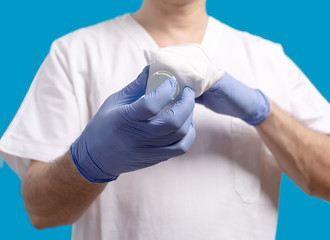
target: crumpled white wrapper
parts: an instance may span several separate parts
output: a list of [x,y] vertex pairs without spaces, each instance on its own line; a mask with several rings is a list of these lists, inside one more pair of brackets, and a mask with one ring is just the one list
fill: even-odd
[[172,74],[178,82],[179,92],[181,92],[185,86],[189,86],[195,93],[196,97],[200,96],[203,92],[207,90],[223,77],[225,73],[225,71],[218,67],[211,59],[201,45],[191,43],[193,44],[182,44],[154,50],[144,50],[144,55],[147,62],[150,66],[148,83],[147,84],[146,94],[150,92],[150,87],[151,85],[149,79],[155,73],[159,71],[165,71]]

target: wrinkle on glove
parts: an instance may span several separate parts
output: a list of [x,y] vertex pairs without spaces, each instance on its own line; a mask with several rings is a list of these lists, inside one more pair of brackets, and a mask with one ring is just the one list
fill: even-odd
[[194,140],[196,135],[192,117],[195,104],[195,93],[188,87],[184,88],[178,100],[171,109],[160,114],[158,114],[171,100],[176,90],[177,82],[172,79],[168,79],[160,85],[158,89],[147,95],[143,96],[145,91],[149,68],[147,66],[138,77],[138,78],[119,91],[109,96],[102,105],[87,125],[83,132],[70,147],[70,155],[79,172],[89,181],[101,183],[116,180],[120,174],[133,171],[152,166],[169,159],[183,154],[188,151]]
[[[203,48],[198,44],[182,44],[154,50],[144,50],[145,59],[150,66],[149,75],[149,79],[155,73],[159,71],[165,71],[173,74],[178,83],[180,93],[184,87],[188,86],[195,92],[195,96],[197,97],[210,88],[224,76],[225,72],[214,63]],[[146,92],[148,94],[150,88],[150,84],[148,80]]]
[[270,104],[268,99],[262,91],[258,89],[253,89],[240,82],[230,75],[226,73],[223,78],[208,90],[195,100],[197,103],[202,104],[206,107],[218,113],[228,115],[234,117],[240,118],[247,123],[253,126],[257,126],[261,124],[269,115],[270,111]]

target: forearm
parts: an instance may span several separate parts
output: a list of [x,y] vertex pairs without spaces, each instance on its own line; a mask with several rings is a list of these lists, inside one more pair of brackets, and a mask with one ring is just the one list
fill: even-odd
[[21,189],[25,208],[29,214],[31,223],[37,228],[40,229],[62,225],[66,225],[74,223],[84,212],[101,192],[105,189],[106,184],[94,183],[90,182],[83,177],[81,175],[76,168],[71,159],[68,152],[64,156],[51,163],[33,162],[27,172],[23,177]]
[[329,176],[330,172],[330,137],[307,128],[284,112],[272,102],[271,104],[271,110],[268,118],[261,124],[257,128],[258,131],[261,137],[274,155],[283,171],[300,187],[309,195],[312,195],[330,201],[330,180]]

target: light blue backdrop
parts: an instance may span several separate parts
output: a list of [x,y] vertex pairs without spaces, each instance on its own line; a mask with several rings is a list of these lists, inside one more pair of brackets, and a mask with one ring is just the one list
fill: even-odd
[[[47,53],[53,40],[76,29],[97,23],[127,12],[135,12],[139,7],[142,1],[80,0],[61,0],[53,1],[29,0],[18,0],[14,1],[0,1],[0,108],[2,112],[0,116],[0,135],[2,135],[13,117],[25,95],[35,74]],[[256,34],[273,41],[282,43],[286,52],[306,74],[325,97],[330,101],[330,78],[329,73],[330,57],[330,5],[329,1],[319,0],[312,1],[284,0],[271,1],[259,0],[252,1],[240,0],[223,1],[219,0],[207,0],[208,13],[233,27]],[[280,208],[277,239],[330,239],[330,205],[320,200],[307,196],[292,183],[288,178],[284,176],[281,188]],[[18,178],[6,164],[0,171],[0,239],[70,239],[71,227],[63,227],[39,231],[33,229],[24,210],[20,190],[20,182]]]

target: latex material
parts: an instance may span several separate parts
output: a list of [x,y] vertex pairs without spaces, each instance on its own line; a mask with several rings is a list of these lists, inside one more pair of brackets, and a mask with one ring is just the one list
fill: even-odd
[[196,102],[202,104],[208,108],[218,113],[240,118],[246,122],[251,125],[256,126],[260,124],[268,117],[270,110],[270,106],[269,102],[267,98],[260,90],[251,88],[238,81],[231,76],[227,72],[225,76],[207,91],[203,93],[200,97],[196,99]]
[[[196,97],[200,96],[205,91],[208,89],[220,79],[224,76],[224,71],[217,66],[210,58],[204,49],[198,44],[182,44],[154,50],[144,50],[145,59],[150,66],[150,76],[159,71],[165,71],[174,75],[179,84],[179,89],[182,90],[185,86],[189,86],[195,93]],[[148,79],[147,92],[148,92],[151,84]]]
[[184,89],[175,105],[168,111],[158,114],[171,100],[175,92],[177,84],[175,80],[170,79],[161,84],[159,88],[144,97],[149,68],[147,66],[136,80],[118,92],[112,95],[105,101],[96,114],[91,120],[79,138],[70,146],[70,153],[71,157],[79,171],[85,178],[93,182],[105,182],[115,180],[120,174],[151,166],[158,163],[185,153],[191,146],[195,138],[195,131],[192,120],[192,114],[194,106],[194,92],[189,88]]

